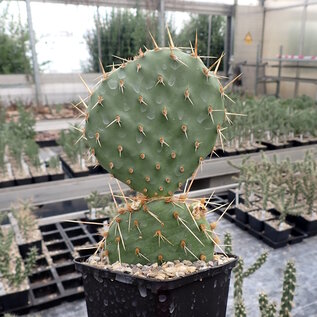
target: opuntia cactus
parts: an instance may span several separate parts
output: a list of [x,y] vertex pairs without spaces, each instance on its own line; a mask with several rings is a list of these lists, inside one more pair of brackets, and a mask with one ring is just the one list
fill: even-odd
[[140,193],[135,199],[127,199],[126,207],[120,209],[104,238],[104,256],[108,257],[111,264],[117,260],[127,263],[152,263],[179,259],[198,260],[211,260],[218,238],[213,231],[215,223],[211,227],[205,218],[206,207],[203,202],[188,202],[187,196],[177,198],[172,195],[185,184],[187,178],[191,177],[199,165],[212,150],[218,134],[222,138],[223,122],[232,113],[227,113],[224,107],[225,89],[221,84],[217,72],[221,58],[209,69],[203,63],[197,54],[197,42],[190,55],[175,46],[169,34],[169,48],[159,48],[153,38],[154,49],[142,51],[132,60],[123,59],[121,66],[106,73],[103,68],[103,78],[93,92],[88,86],[89,96],[81,102],[87,110],[81,111],[85,120],[85,127],[82,131],[82,138],[87,139],[91,152],[101,165],[115,177]]

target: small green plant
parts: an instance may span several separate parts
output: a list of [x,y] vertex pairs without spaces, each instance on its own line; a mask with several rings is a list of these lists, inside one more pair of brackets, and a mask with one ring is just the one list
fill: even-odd
[[31,273],[34,266],[36,262],[37,254],[37,248],[31,248],[28,254],[24,264],[20,256],[16,256],[13,251],[12,244],[14,239],[14,235],[11,229],[7,234],[3,234],[2,230],[0,230],[0,271],[1,277],[7,280],[10,286],[18,288],[23,282]]
[[29,240],[32,236],[32,235],[37,228],[37,221],[35,215],[33,214],[33,210],[32,201],[28,200],[29,201],[19,201],[16,205],[12,206],[11,210],[15,218],[16,218],[20,233],[21,233],[22,237],[25,241],[29,241]]
[[[246,317],[246,310],[243,295],[243,285],[244,279],[250,276],[255,272],[262,267],[262,265],[266,262],[268,253],[265,252],[260,255],[252,265],[246,270],[244,270],[244,262],[242,258],[239,258],[237,265],[233,270],[234,274],[234,307],[235,317]],[[225,233],[224,243],[226,248],[226,252],[231,255],[232,251],[232,239],[230,233]]]
[[86,200],[89,210],[90,214],[90,218],[93,219],[97,218],[100,216],[113,218],[115,216],[116,212],[114,205],[109,196],[110,195],[102,195],[97,192],[98,191],[94,191],[84,200]]
[[294,295],[296,284],[296,269],[295,265],[293,261],[288,261],[284,272],[282,296],[280,306],[280,310],[277,316],[277,304],[274,302],[270,302],[268,296],[264,293],[260,293],[258,301],[259,301],[259,306],[261,317],[291,317],[291,311],[293,307],[293,303]]
[[281,187],[278,192],[276,196],[272,197],[272,201],[275,207],[275,209],[279,212],[279,216],[278,225],[280,229],[285,222],[287,214],[288,215],[295,215],[295,216],[299,215],[301,211],[300,208],[303,206],[299,205],[295,205],[294,206],[292,197],[286,193],[286,189],[285,187]]
[[56,170],[54,171],[60,170],[61,164],[59,159],[58,156],[53,156],[49,159],[48,163],[48,167],[51,169]]

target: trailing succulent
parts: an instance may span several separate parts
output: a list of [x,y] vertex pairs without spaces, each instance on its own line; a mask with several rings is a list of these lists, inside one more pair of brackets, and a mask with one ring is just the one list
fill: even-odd
[[103,77],[93,92],[88,86],[89,96],[81,102],[85,109],[80,109],[85,122],[81,138],[85,139],[98,162],[116,178],[123,182],[139,193],[135,198],[125,198],[126,206],[119,209],[103,239],[103,256],[108,257],[109,262],[142,263],[181,260],[212,260],[214,253],[214,245],[219,240],[213,231],[215,224],[210,225],[205,218],[206,207],[204,200],[188,201],[186,193],[178,197],[173,196],[197,170],[199,165],[212,150],[218,135],[222,138],[223,123],[228,114],[224,108],[225,88],[221,85],[217,72],[221,58],[209,69],[203,63],[197,54],[197,44],[190,55],[175,46],[170,36],[170,48],[159,48],[153,38],[154,49],[142,51],[132,60],[123,60],[121,66],[107,73],[103,69]]

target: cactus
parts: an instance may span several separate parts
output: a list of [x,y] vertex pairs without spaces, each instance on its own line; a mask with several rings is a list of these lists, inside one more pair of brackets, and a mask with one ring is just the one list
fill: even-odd
[[[253,274],[256,271],[261,268],[262,265],[266,262],[267,258],[267,252],[265,252],[260,255],[252,265],[244,272],[244,262],[242,258],[239,258],[238,262],[236,266],[233,271],[234,273],[234,317],[244,317],[247,315],[243,296],[243,286],[244,278],[246,278]],[[232,251],[232,239],[230,233],[225,233],[224,243],[226,247],[226,252],[231,253]]]
[[128,263],[150,263],[174,260],[209,260],[213,258],[214,244],[218,244],[218,238],[213,231],[215,223],[211,227],[205,218],[206,209],[204,202],[187,200],[188,189],[184,196],[179,198],[172,195],[183,186],[188,178],[194,175],[203,159],[211,152],[218,135],[223,142],[223,122],[233,114],[226,111],[224,107],[225,91],[229,84],[222,86],[217,75],[222,56],[208,69],[197,55],[197,40],[190,55],[175,46],[169,33],[169,48],[159,48],[153,37],[154,49],[142,51],[132,60],[122,59],[123,63],[106,74],[102,65],[103,77],[93,92],[84,81],[89,93],[89,97],[80,101],[84,107],[84,111],[78,108],[84,118],[85,127],[81,130],[82,134],[80,139],[85,139],[90,148],[91,156],[95,156],[98,162],[115,177],[140,193],[135,199],[126,198],[126,207],[119,208],[118,213],[111,223],[103,241],[104,253],[110,263],[117,261]]
[[293,306],[294,293],[296,284],[296,268],[294,262],[288,260],[284,273],[283,290],[282,294],[281,303],[279,314],[280,317],[289,317]]
[[[295,265],[293,261],[288,261],[284,273],[283,284],[283,288],[281,301],[280,308],[278,316],[281,317],[290,317],[291,309],[292,311],[293,305],[294,294],[296,283],[296,270]],[[270,302],[267,294],[261,292],[258,299],[261,317],[273,317],[277,316],[277,306],[275,302]]]

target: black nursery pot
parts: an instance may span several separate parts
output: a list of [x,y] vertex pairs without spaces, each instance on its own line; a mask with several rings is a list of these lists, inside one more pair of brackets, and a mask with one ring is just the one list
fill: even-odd
[[235,209],[235,211],[236,219],[241,222],[245,224],[247,224],[249,219],[249,217],[248,212],[244,211],[236,206]]
[[273,226],[271,226],[269,222],[264,222],[264,233],[266,237],[268,237],[271,241],[278,242],[286,241],[288,239],[292,229],[292,227],[289,228],[285,230],[280,231],[275,229]]
[[[87,222],[91,222],[103,224],[104,221],[108,221],[109,223],[110,218],[108,217],[97,218],[93,219],[88,217],[86,213],[86,220]],[[99,228],[102,228],[102,226],[99,226],[95,224],[86,224],[87,230],[92,234],[97,233]]]
[[304,217],[300,215],[301,216],[296,217],[296,221],[295,222],[296,226],[302,230],[309,235],[313,235],[317,234],[317,220],[309,220]]
[[262,232],[264,228],[264,221],[259,219],[252,215],[252,212],[248,214],[248,221],[251,228],[258,232]]
[[6,294],[2,296],[0,296],[0,314],[5,313],[5,312],[16,308],[23,307],[28,305],[29,297],[29,290],[27,289],[25,290],[19,291],[14,293]]
[[88,314],[89,317],[130,317],[140,316],[163,317],[189,317],[193,316],[225,317],[231,271],[237,261],[237,257],[232,261],[226,264],[180,278],[176,278],[168,281],[160,281],[133,276],[129,274],[118,272],[111,272],[107,270],[91,266],[84,262],[88,257],[75,258],[75,266],[78,271],[82,273]]

